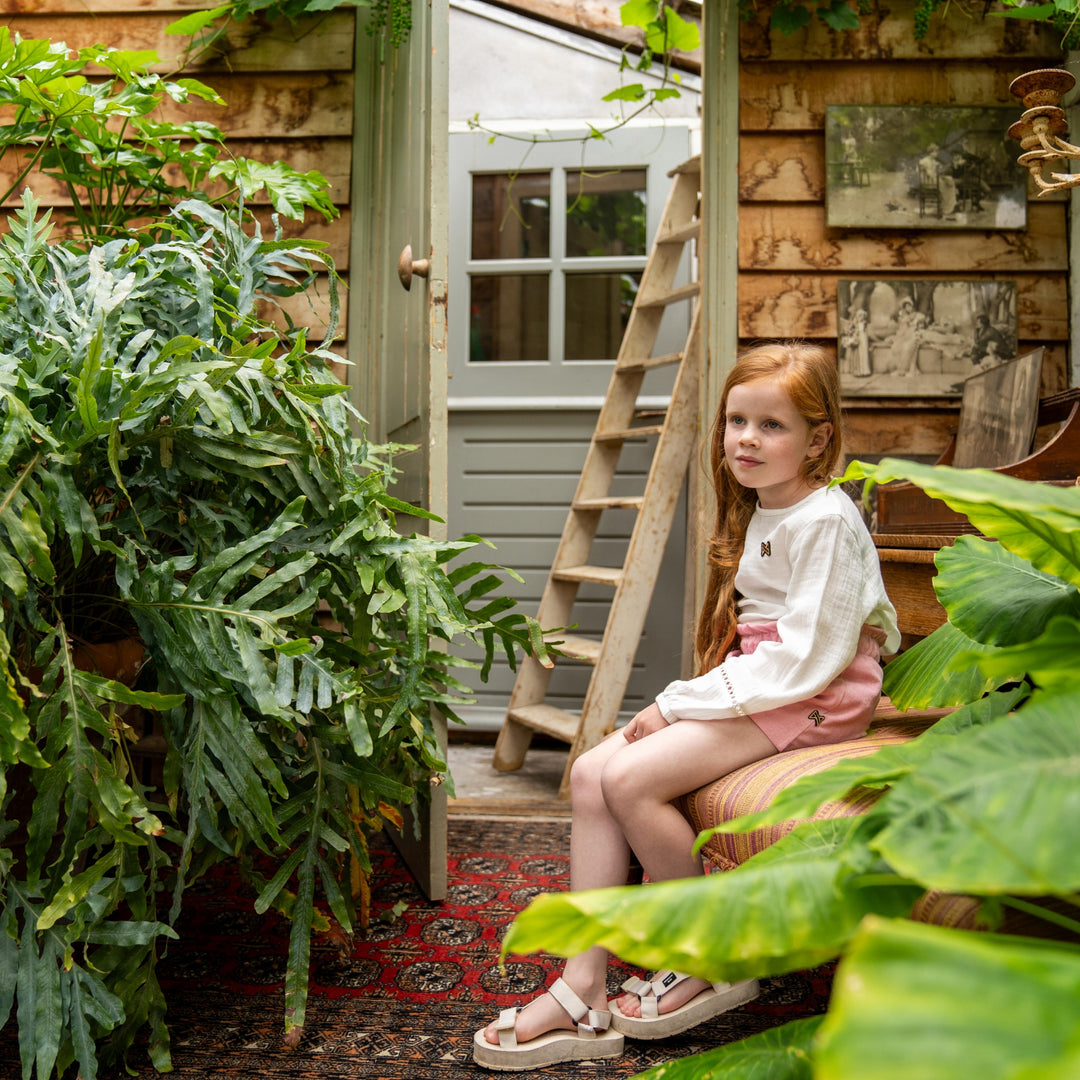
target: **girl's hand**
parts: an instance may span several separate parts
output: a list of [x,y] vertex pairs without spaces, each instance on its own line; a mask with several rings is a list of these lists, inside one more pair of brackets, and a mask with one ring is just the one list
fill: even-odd
[[646,736],[669,726],[657,704],[653,702],[637,714],[623,729],[623,735],[627,742],[638,741]]

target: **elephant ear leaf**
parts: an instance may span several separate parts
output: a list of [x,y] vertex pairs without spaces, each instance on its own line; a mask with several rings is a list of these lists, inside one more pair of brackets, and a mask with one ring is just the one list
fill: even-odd
[[814,1075],[837,1077],[977,1077],[987,1080],[1077,1077],[1080,1049],[1076,1021],[1080,1005],[1080,954],[1031,939],[957,932],[946,928],[870,917],[865,921],[836,974],[828,1017],[819,1030],[814,1047]]
[[1027,561],[997,544],[973,536],[962,536],[950,547],[941,548],[935,559],[939,572],[934,581],[934,588],[953,625],[974,640],[987,645],[1006,646],[1028,641],[1038,637],[1051,619],[1058,614],[1080,619],[1080,590],[1057,577],[1038,570]]
[[1039,570],[1080,586],[1080,488],[1066,488],[1023,480],[982,469],[958,469],[887,458],[875,466],[853,461],[842,481],[866,479],[876,484],[900,480],[910,481],[931,497],[941,499],[954,511],[965,514],[973,526],[984,535],[998,540],[1004,549],[1028,561]]
[[958,656],[995,655],[997,651],[993,646],[982,646],[950,623],[946,623],[888,663],[884,673],[883,690],[899,709],[952,707],[969,703],[1009,681],[1019,681],[1025,674],[1023,667],[990,678],[972,661],[958,667],[954,662]]
[[1080,692],[1074,688],[1059,694],[1038,693],[1006,720],[938,741],[935,751],[892,787],[888,797],[889,824],[871,840],[871,846],[899,873],[932,889],[985,896],[1011,893],[1036,897],[1074,893],[1080,886],[1080,856],[1074,836],[1060,824],[1080,817],[1080,787],[1075,780],[1080,767]]

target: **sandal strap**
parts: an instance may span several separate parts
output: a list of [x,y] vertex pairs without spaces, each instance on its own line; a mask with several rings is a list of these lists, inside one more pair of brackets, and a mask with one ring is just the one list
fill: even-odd
[[642,1018],[654,1019],[659,1016],[658,1002],[661,997],[690,976],[668,970],[657,972],[651,982],[635,977],[628,978],[622,985],[622,989],[639,997],[641,1001]]
[[610,1025],[611,1015],[609,1011],[590,1009],[562,978],[558,978],[547,991],[567,1013],[576,1024],[579,1036],[586,1038],[593,1038],[607,1030]]
[[516,1019],[519,1012],[518,1008],[511,1007],[501,1010],[495,1026],[498,1035],[500,1048],[517,1048]]

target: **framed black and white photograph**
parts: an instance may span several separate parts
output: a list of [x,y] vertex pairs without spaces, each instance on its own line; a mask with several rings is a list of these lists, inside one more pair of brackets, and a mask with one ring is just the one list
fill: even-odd
[[993,468],[1010,465],[1026,457],[1030,452],[1037,424],[1043,349],[1039,348],[1025,355],[987,369],[967,379],[964,385],[952,465],[963,468],[974,467]]
[[828,227],[1022,230],[1026,226],[1027,172],[1016,164],[1019,144],[1007,135],[1008,125],[1020,115],[1015,109],[989,107],[912,106],[826,106],[826,206]]
[[1016,281],[919,281],[907,279],[841,280],[837,286],[838,324],[837,353],[842,394],[849,396],[962,396],[965,380],[1017,356],[1017,294]]

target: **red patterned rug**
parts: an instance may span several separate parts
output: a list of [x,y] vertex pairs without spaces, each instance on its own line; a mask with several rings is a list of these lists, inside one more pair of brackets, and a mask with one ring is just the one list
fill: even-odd
[[[160,967],[168,1003],[174,1073],[181,1080],[209,1077],[292,1078],[320,1077],[377,1080],[447,1080],[484,1075],[471,1061],[471,1035],[505,1006],[517,1004],[551,981],[560,961],[544,954],[510,958],[503,971],[497,966],[500,938],[515,914],[539,893],[568,887],[568,822],[451,818],[450,827],[449,895],[443,903],[426,901],[388,840],[373,851],[373,916],[371,928],[344,959],[332,943],[313,943],[308,1019],[300,1046],[291,1050],[283,1044],[283,982],[288,936],[287,924],[277,914],[255,915],[250,892],[230,872],[218,867],[188,891],[179,928],[181,936]],[[617,1061],[543,1070],[545,1080],[630,1077],[655,1064],[741,1038],[794,1019],[826,1010],[832,965],[820,969],[764,980],[762,997],[681,1037],[653,1043],[627,1041],[627,1053]],[[11,1031],[0,1037],[0,1078],[19,1077]],[[632,969],[618,963],[611,968],[611,993]],[[149,1064],[132,1060],[143,1080],[156,1076]]]

